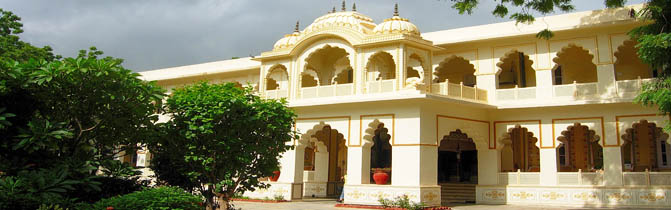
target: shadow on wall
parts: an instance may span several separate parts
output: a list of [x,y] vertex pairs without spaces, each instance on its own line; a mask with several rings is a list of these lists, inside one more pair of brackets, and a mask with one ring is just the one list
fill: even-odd
[[578,25],[574,28],[579,28],[587,26],[594,24],[621,24],[617,21],[626,20],[633,20],[634,18],[635,10],[633,15],[631,9],[623,9],[613,9],[595,10],[591,12],[589,16],[583,17],[580,21],[580,25]]

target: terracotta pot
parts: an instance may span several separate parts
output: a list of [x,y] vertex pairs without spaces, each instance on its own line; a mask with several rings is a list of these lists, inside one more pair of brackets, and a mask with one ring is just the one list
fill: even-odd
[[270,181],[275,182],[279,179],[280,173],[280,171],[273,171],[273,173],[274,175],[270,177]]
[[373,175],[373,178],[376,184],[381,185],[387,184],[387,183],[389,176],[387,172],[381,170],[377,170]]

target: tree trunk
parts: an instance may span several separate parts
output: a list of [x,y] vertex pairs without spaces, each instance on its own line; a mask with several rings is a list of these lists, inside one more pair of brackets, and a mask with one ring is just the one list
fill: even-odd
[[217,196],[218,198],[218,202],[220,209],[224,210],[228,210],[229,208],[229,203],[228,199],[225,199],[225,197],[223,193]]

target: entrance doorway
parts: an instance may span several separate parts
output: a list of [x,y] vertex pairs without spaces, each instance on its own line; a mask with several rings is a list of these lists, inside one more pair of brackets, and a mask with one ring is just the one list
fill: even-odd
[[344,181],[343,179],[347,172],[347,151],[346,142],[342,134],[340,134],[337,130],[333,129],[329,126],[325,126],[323,129],[315,133],[313,136],[324,144],[328,154],[328,170],[327,177],[326,196],[339,196],[344,186]]
[[475,186],[477,183],[477,152],[475,144],[472,139],[458,129],[449,133],[449,135],[444,136],[440,143],[438,150],[438,182],[441,187],[441,204],[452,203],[460,203],[475,202]]
[[473,140],[459,130],[451,132],[441,140],[438,150],[438,183],[470,183],[477,184],[477,151]]

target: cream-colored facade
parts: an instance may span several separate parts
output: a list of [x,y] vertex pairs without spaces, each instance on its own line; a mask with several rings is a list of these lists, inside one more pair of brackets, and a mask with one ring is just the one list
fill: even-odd
[[[641,4],[619,9],[582,12],[540,18],[532,26],[510,22],[425,33],[398,13],[379,23],[356,11],[335,11],[318,18],[303,30],[296,30],[278,41],[272,50],[253,57],[141,72],[143,78],[170,89],[203,80],[214,82],[237,82],[243,86],[252,85],[261,96],[269,98],[288,98],[289,106],[299,114],[295,126],[301,137],[291,143],[296,147],[282,156],[280,177],[270,188],[247,193],[250,197],[273,197],[278,194],[292,200],[308,197],[336,196],[344,174],[344,202],[351,204],[379,204],[377,199],[406,195],[412,200],[435,206],[452,196],[443,183],[474,185],[473,197],[477,203],[490,204],[506,203],[593,206],[671,206],[671,171],[667,167],[671,158],[666,134],[660,130],[669,118],[656,115],[657,110],[632,103],[642,84],[656,74],[636,58],[635,44],[625,33],[642,23],[630,18],[629,9],[641,9]],[[371,180],[371,169],[376,167],[390,171],[390,184],[378,185]],[[537,39],[534,34],[547,27],[555,32],[555,37],[549,40]]]

